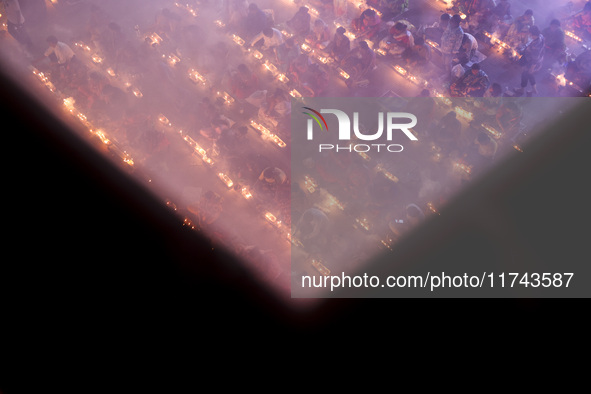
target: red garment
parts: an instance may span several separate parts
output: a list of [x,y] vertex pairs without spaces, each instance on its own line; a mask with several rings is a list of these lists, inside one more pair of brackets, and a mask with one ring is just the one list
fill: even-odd
[[239,74],[233,79],[232,84],[232,91],[235,96],[239,99],[243,99],[248,97],[257,90],[258,84],[258,77],[253,72],[249,77],[245,78],[244,76]]
[[412,37],[412,33],[406,29],[405,33],[401,33],[393,26],[389,31],[389,32],[398,43],[404,47],[408,48],[414,45],[414,40]]

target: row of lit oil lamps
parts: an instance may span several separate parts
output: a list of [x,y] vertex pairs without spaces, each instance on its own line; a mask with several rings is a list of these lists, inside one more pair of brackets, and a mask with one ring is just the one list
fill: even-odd
[[90,122],[85,114],[75,108],[75,100],[71,97],[66,97],[56,89],[55,85],[50,81],[46,74],[40,71],[34,67],[30,67],[31,71],[40,82],[51,92],[62,98],[62,102],[67,111],[77,119],[81,124],[87,128],[91,135],[99,138],[101,142],[107,146],[108,150],[117,156],[126,164],[132,167],[134,166],[134,161],[128,152],[115,143],[102,128],[98,128]]
[[[181,129],[178,129],[178,133],[182,138],[193,150],[193,154],[200,158],[201,160],[211,168],[215,168],[215,163],[213,159],[208,156],[207,150],[202,147],[197,141]],[[280,232],[289,241],[297,245],[300,243],[291,237],[291,230],[283,223],[284,222],[271,212],[265,211],[263,214],[264,219]],[[217,176],[227,188],[229,190],[234,190],[235,183],[228,174],[218,170],[214,170]],[[253,194],[249,187],[243,186],[239,188],[241,196],[246,200],[253,200]],[[170,120],[163,115],[159,115],[158,120],[161,124],[173,131],[175,128]],[[191,219],[186,218],[184,224],[192,227],[193,229],[195,227],[190,220]],[[252,121],[251,126],[256,122]]]
[[[71,97],[63,98],[63,104],[67,111],[85,126],[91,134],[99,138],[108,148],[113,153],[121,159],[125,164],[134,167],[134,160],[127,152],[116,144],[112,140],[103,129],[95,127],[88,119],[86,115],[80,111],[75,106],[75,100]],[[195,140],[181,129],[177,132],[187,144],[194,150],[194,154],[201,158],[204,163],[211,167],[215,165],[213,159],[209,157],[206,150]],[[284,234],[288,240],[297,245],[300,242],[291,239],[291,232],[280,219],[270,212],[264,212],[263,217],[270,223]],[[32,67],[32,72],[43,85],[51,92],[63,97],[63,96],[49,79],[46,74]],[[285,148],[285,144],[281,140],[262,125],[254,121],[251,121],[251,126],[280,146]],[[233,190],[234,182],[226,173],[218,171],[217,176],[227,187],[229,190]],[[240,193],[244,199],[251,200],[254,196],[247,186],[243,186],[240,190]],[[169,119],[162,114],[158,116],[158,121],[162,124],[172,128],[173,126]],[[103,64],[103,59],[96,54],[92,56],[92,61],[98,65]],[[229,95],[218,92],[224,98],[227,103],[232,103],[233,99]],[[185,218],[183,224],[192,228],[196,228],[189,218]],[[75,44],[86,51],[90,52],[90,48],[82,43]],[[151,37],[156,40],[161,39],[157,34],[152,34]],[[167,201],[167,205],[177,207],[171,201]],[[106,69],[108,74],[115,77],[115,74]],[[142,97],[142,95],[134,92],[136,97]]]
[[[193,148],[195,154],[202,159],[204,163],[211,167],[215,165],[214,160],[208,156],[207,151],[195,140],[181,129],[177,132],[187,144]],[[263,214],[264,219],[288,239],[287,240],[296,245],[302,245],[297,239],[291,237],[291,230],[273,213],[266,211]],[[272,142],[280,148],[285,148],[286,144],[279,136],[271,132],[265,125],[255,120],[251,120],[249,126],[258,132],[264,140],[268,140]],[[199,86],[207,87],[209,82],[206,77],[195,68],[190,68],[188,74],[188,78]],[[265,68],[275,74],[279,81],[285,83],[289,81],[285,75],[277,72],[277,68],[271,63],[267,61],[264,64]],[[234,182],[229,175],[217,170],[217,176],[226,186],[229,190],[233,190]],[[226,105],[231,105],[236,101],[230,94],[224,91],[216,90],[216,96],[222,99]],[[249,200],[253,199],[253,195],[251,190],[246,186],[240,187],[240,193],[244,199]],[[173,125],[167,117],[161,114],[158,118],[159,122],[168,127],[173,128]],[[162,38],[155,33],[148,35],[152,44],[161,44]],[[236,34],[232,34],[231,37],[233,41],[241,47],[245,45],[245,41]],[[181,60],[176,57],[169,56],[169,65],[174,66]],[[260,60],[264,57],[259,51],[253,50],[251,53],[256,59]],[[220,19],[213,22],[217,27],[222,28],[226,26]],[[190,219],[186,218],[184,224],[195,228]],[[295,90],[289,93],[295,97],[302,96]]]
[[[321,208],[328,213],[335,208],[341,211],[345,211],[345,205],[335,196],[322,189],[324,200],[316,205]],[[319,191],[320,190],[318,182],[311,175],[304,175],[300,182],[300,186],[311,195]],[[372,227],[370,220],[365,216],[356,217],[353,227],[367,232],[371,231]],[[399,181],[398,178],[385,169],[382,164],[377,164],[374,169],[378,173],[383,173],[385,177],[395,183]],[[381,244],[391,250],[392,250],[394,239],[386,234],[385,238],[380,240]],[[430,212],[437,215],[440,214],[432,202],[428,202],[426,205]],[[469,167],[462,163],[458,163],[460,170],[468,171],[472,170]]]

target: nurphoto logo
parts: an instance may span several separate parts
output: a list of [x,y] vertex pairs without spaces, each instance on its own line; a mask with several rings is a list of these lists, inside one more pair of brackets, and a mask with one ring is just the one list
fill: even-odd
[[[385,131],[385,139],[389,142],[393,140],[394,132],[402,132],[410,141],[418,141],[417,137],[412,133],[411,129],[416,126],[417,120],[416,116],[410,113],[402,112],[379,112],[377,131],[370,133],[365,133],[361,130],[359,118],[359,112],[353,112],[353,122],[348,114],[343,111],[336,109],[320,109],[320,112],[309,107],[303,107],[307,112],[302,112],[310,117],[307,121],[307,139],[310,141],[314,139],[314,132],[315,124],[317,124],[321,131],[328,132],[328,124],[323,114],[331,114],[335,116],[338,122],[338,141],[351,141],[353,132],[355,138],[362,141],[378,141],[382,139]],[[355,152],[368,152],[374,150],[378,152],[382,151],[395,152],[403,152],[403,146],[399,144],[373,143],[371,144],[351,144],[343,146],[323,143],[319,145],[319,152],[327,150]]]

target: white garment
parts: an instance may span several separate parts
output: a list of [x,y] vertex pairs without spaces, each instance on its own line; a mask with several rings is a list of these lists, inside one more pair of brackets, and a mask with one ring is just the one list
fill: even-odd
[[60,41],[59,40],[55,47],[49,47],[43,55],[48,56],[54,53],[57,58],[58,64],[62,65],[66,63],[74,57],[74,53],[70,47],[66,44]]
[[282,33],[278,30],[274,28],[271,29],[273,33],[271,37],[268,37],[261,32],[255,36],[251,42],[251,46],[257,42],[261,39],[265,40],[264,41],[262,49],[267,49],[281,45],[283,42],[283,37]]

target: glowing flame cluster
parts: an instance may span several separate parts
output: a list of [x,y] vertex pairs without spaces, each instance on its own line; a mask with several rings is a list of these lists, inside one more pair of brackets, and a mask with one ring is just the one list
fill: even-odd
[[268,139],[272,141],[278,146],[282,148],[286,147],[286,145],[284,141],[279,137],[273,133],[266,127],[260,123],[255,121],[256,120],[251,120],[250,122],[250,126],[254,128],[255,130],[259,131],[263,139]]
[[198,10],[194,8],[190,5],[188,3],[182,4],[178,2],[175,2],[175,6],[177,6],[177,7],[185,10],[194,17],[197,17],[198,15]]
[[309,191],[310,193],[314,193],[316,190],[316,189],[318,186],[317,182],[310,176],[309,175],[305,175],[304,178],[304,185],[305,189]]
[[565,35],[574,40],[580,43],[584,42],[583,41],[583,39],[575,34],[575,33],[571,31],[566,30],[564,31]]
[[339,67],[337,70],[340,76],[346,80],[348,80],[350,77],[350,75]]
[[224,91],[217,91],[216,94],[219,97],[223,99],[225,104],[229,105],[235,102],[234,98]]
[[465,173],[469,175],[470,173],[471,175],[472,167],[462,162],[457,162],[455,163],[454,164],[454,169]]
[[188,75],[191,80],[199,84],[205,85],[207,82],[206,78],[204,76],[194,69],[191,69]]
[[457,105],[454,109],[454,112],[459,116],[469,121],[473,120],[473,113],[458,106]]
[[510,45],[494,36],[488,32],[484,30],[484,35],[490,39],[492,44],[495,45],[499,44],[498,50],[500,51],[501,49],[510,50],[512,55],[514,58],[518,56],[519,55],[517,51],[512,47]]
[[503,134],[491,126],[486,124],[482,124],[482,126],[487,132],[491,134],[492,137],[496,139],[500,139],[502,135]]
[[367,218],[357,218],[356,221],[356,223],[360,225],[364,230],[369,231],[370,231],[370,224]]
[[412,74],[406,69],[403,67],[399,65],[394,65],[393,67],[396,72],[419,87],[426,87],[428,84],[428,82],[417,76]]
[[235,34],[232,34],[232,40],[237,44],[241,46],[244,46],[245,42],[246,41],[239,36]]
[[311,263],[312,266],[321,274],[325,276],[329,276],[331,272],[320,260],[313,259]]
[[382,164],[378,164],[376,167],[376,169],[377,171],[382,173],[385,177],[395,183],[399,182],[399,179],[394,175],[385,169]]

